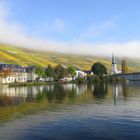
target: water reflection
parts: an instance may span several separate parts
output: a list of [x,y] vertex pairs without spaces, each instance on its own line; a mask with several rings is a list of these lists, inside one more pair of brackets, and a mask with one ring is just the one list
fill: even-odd
[[128,96],[128,91],[129,93],[128,88],[129,90],[129,84],[127,82],[123,82],[122,85],[122,91],[124,99],[125,100],[127,100]]
[[116,83],[112,84],[112,91],[114,102],[115,107],[117,105],[118,95],[119,94],[118,91],[118,87]]
[[[41,86],[26,87],[4,88],[0,88],[0,139],[11,139],[11,137],[14,139],[68,139],[110,139],[115,139],[122,138],[127,139],[132,139],[137,136],[139,139],[140,135],[139,131],[140,121],[140,111],[139,107],[140,97],[140,84],[133,82],[128,83],[124,82],[122,83],[115,83],[109,84],[105,83],[87,84],[78,84],[80,85],[72,84],[60,84]],[[111,128],[109,132],[107,128]]]
[[100,99],[105,98],[108,92],[107,83],[96,83],[95,82],[94,87],[92,92],[94,97],[98,99]]
[[136,84],[132,82],[130,83],[122,82],[124,83],[113,83],[112,85],[105,83],[85,84],[78,84],[80,85],[72,84],[63,84],[65,85],[59,84],[61,85],[58,84],[42,86],[25,87],[21,87],[1,88],[0,91],[0,105],[1,107],[8,106],[13,106],[22,104],[24,102],[40,102],[45,99],[46,101],[47,99],[48,103],[54,103],[52,102],[59,103],[63,103],[67,100],[70,101],[74,101],[81,97],[86,98],[89,96],[89,98],[93,96],[94,100],[104,99],[107,97],[112,96],[114,103],[115,106],[118,104],[116,103],[123,99],[124,100],[130,99],[129,98],[129,94],[131,94],[131,90],[135,90],[135,91],[139,90],[140,87],[138,83]]
[[66,98],[70,98],[72,100],[78,96],[84,94],[86,91],[87,93],[87,85],[82,85],[68,84],[62,85],[56,84],[54,85],[41,86],[25,87],[9,87],[11,88],[4,87],[0,89],[0,106],[5,106],[10,105],[10,106],[22,104],[20,103],[25,102],[31,102],[35,101],[40,102],[45,99],[48,100],[49,103],[53,102],[55,99],[55,102],[62,103]]

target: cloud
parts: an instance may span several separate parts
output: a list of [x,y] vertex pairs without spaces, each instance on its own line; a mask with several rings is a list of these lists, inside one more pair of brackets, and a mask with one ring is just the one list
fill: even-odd
[[54,20],[52,28],[54,31],[64,31],[66,27],[65,28],[65,23],[62,19],[58,18]]
[[105,34],[106,33],[114,31],[117,27],[116,20],[118,18],[113,18],[108,20],[107,20],[101,23],[96,24],[94,23],[90,24],[85,30],[79,37],[80,40],[83,40],[85,38],[91,38],[98,37]]
[[[80,43],[76,42],[68,44],[63,44],[63,48],[67,48],[64,52],[68,53],[79,54],[91,55],[100,56],[111,56],[113,52],[115,52],[117,56],[124,57],[131,57],[140,58],[139,51],[140,53],[140,41],[129,41],[131,42],[121,43],[100,43],[96,44],[88,43]],[[61,48],[62,45],[61,44],[57,44],[56,48],[59,47]],[[60,50],[62,51],[64,50]]]
[[[83,41],[77,42],[79,41],[69,42],[60,42],[48,39],[44,39],[33,37],[35,36],[30,36],[26,34],[26,27],[25,27],[17,21],[15,21],[12,17],[10,9],[7,9],[7,5],[4,3],[0,2],[0,10],[1,8],[0,17],[0,42],[7,43],[18,46],[30,48],[42,49],[48,51],[53,51],[65,53],[80,54],[88,55],[111,56],[113,51],[115,51],[117,56],[137,57],[140,58],[139,51],[140,53],[140,41],[131,41],[123,43],[114,42],[102,43],[94,44],[96,43],[88,43]],[[115,24],[112,23],[114,22],[106,21],[100,26],[93,26],[89,29],[91,34],[99,34],[104,31],[110,30],[110,28],[114,28]],[[58,19],[56,19],[53,23],[53,28],[56,30],[62,30],[65,28],[65,24],[62,20]]]
[[49,21],[45,21],[43,24],[42,28],[46,30],[45,31],[49,32],[58,33],[63,33],[69,30],[69,26],[67,22],[66,23],[63,19],[59,18],[54,18],[56,19],[52,19],[54,20],[50,22]]

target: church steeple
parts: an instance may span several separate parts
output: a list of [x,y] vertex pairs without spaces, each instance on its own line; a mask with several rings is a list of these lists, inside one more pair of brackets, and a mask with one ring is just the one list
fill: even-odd
[[113,51],[112,60],[112,64],[116,64],[115,59],[115,53]]
[[117,66],[115,60],[115,53],[113,51],[112,60],[112,73],[114,74],[118,72],[117,70]]

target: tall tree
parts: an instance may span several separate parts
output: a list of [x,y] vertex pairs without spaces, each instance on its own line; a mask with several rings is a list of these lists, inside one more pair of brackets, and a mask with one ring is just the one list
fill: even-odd
[[37,66],[35,72],[38,76],[42,78],[43,77],[45,77],[45,71],[43,67],[39,66]]
[[76,67],[74,66],[70,66],[67,68],[68,74],[70,74],[73,79],[76,75]]
[[49,64],[45,72],[46,77],[53,78],[55,77],[55,73],[53,67],[50,65]]
[[126,59],[123,59],[122,62],[122,73],[127,73],[128,71],[128,66],[126,62]]
[[68,74],[66,69],[61,65],[60,64],[56,66],[54,70],[55,72],[55,76],[56,74],[55,79],[58,80],[62,79],[67,76],[67,74]]
[[96,75],[102,76],[107,74],[107,68],[102,64],[103,63],[97,62],[92,66],[91,71]]

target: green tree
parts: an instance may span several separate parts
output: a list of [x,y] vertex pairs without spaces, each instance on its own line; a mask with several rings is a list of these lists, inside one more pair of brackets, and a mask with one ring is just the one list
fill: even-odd
[[39,77],[43,77],[44,79],[45,75],[45,71],[43,67],[39,66],[37,66],[35,72]]
[[76,67],[74,66],[70,66],[67,68],[68,74],[70,74],[73,79],[76,75]]
[[54,70],[55,72],[55,79],[58,80],[59,80],[67,76],[68,74],[67,69],[66,69],[61,65],[60,64],[56,66]]
[[107,68],[102,64],[103,63],[97,62],[92,66],[91,71],[96,75],[102,76],[107,74]]
[[50,65],[49,64],[45,72],[46,77],[53,78],[55,77],[55,73],[53,67]]

